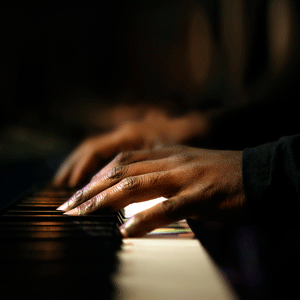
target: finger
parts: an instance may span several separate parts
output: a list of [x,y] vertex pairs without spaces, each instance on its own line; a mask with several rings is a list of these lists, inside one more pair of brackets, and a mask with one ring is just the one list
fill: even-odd
[[53,184],[56,186],[60,186],[67,185],[70,175],[71,174],[73,169],[76,164],[77,161],[81,158],[83,154],[82,151],[76,151],[68,157],[63,163],[55,175],[53,180]]
[[101,157],[106,158],[107,154],[115,154],[114,149],[115,145],[113,144],[115,143],[114,139],[110,139],[110,135],[105,136],[94,138],[88,139],[79,146],[73,152],[62,165],[57,173],[54,178],[53,183],[58,186],[67,185],[71,187],[75,187],[78,183],[92,171],[95,164],[99,159]]
[[99,159],[96,152],[90,152],[85,155],[79,159],[76,163],[76,167],[73,168],[69,175],[68,186],[72,188],[78,186],[80,182],[84,180],[87,176],[89,174],[94,170],[95,170],[98,164]]
[[161,202],[152,207],[137,214],[132,217],[125,223],[120,227],[120,231],[124,238],[133,237],[139,237],[143,236],[147,233],[159,228],[181,220],[187,218],[184,214],[184,210],[182,207],[186,201],[182,201],[181,197],[179,196],[177,197],[171,198]]
[[179,182],[174,180],[174,176],[171,171],[164,171],[162,172],[157,172],[144,175],[128,177],[122,180],[117,184],[107,189],[75,208],[65,213],[67,215],[85,215],[93,212],[99,209],[109,209],[112,211],[117,211],[132,203],[144,201],[163,196],[167,198],[179,191]]
[[134,151],[121,152],[108,164],[97,173],[90,181],[94,181],[101,177],[105,176],[105,174],[114,168],[120,166],[128,165],[134,163],[139,162],[143,162],[149,160],[156,160],[173,156],[183,151],[186,147],[178,146],[172,147],[165,147],[160,148]]
[[[98,172],[91,180],[92,181],[98,180],[99,178],[103,177],[114,169],[120,166],[123,166],[131,164],[135,162],[141,162],[148,159],[150,155],[148,153],[152,151],[146,150],[143,150],[139,151],[132,151],[122,152],[117,155],[113,160]],[[156,157],[153,153],[152,155],[152,159],[159,158],[163,155],[156,153]]]
[[[172,147],[163,149],[135,151],[125,152],[117,156],[113,161],[100,171],[82,191],[77,193],[57,209],[67,211],[88,200],[104,190],[119,182],[121,180],[127,177],[140,175],[149,173],[169,170],[176,165],[177,161],[178,160],[169,154],[176,154],[183,151],[184,147]],[[134,161],[138,161],[127,166],[122,164],[130,163]],[[154,160],[145,160],[150,158]],[[167,157],[165,160],[162,158]]]
[[144,174],[169,170],[173,166],[169,159],[162,159],[160,160],[150,161],[134,163],[134,164],[123,166],[118,166],[114,167],[97,179],[92,181],[81,190],[76,192],[69,200],[56,209],[61,210],[67,211],[77,206],[85,201],[90,199],[106,189],[116,184],[122,180],[128,177],[140,175]]

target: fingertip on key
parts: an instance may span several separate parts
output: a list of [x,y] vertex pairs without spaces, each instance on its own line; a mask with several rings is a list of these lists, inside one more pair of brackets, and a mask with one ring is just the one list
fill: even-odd
[[125,228],[120,228],[120,232],[123,237],[124,238],[128,238],[128,234]]
[[59,205],[58,209],[57,207],[56,210],[61,211],[66,211],[69,205],[68,206],[68,202],[63,203],[60,207]]
[[56,209],[57,210],[62,211],[66,211],[71,208],[72,208],[72,206],[76,205],[77,202],[81,200],[83,193],[83,191],[82,190],[78,190],[71,198]]
[[78,216],[78,209],[76,208],[73,209],[64,213],[63,214],[63,215],[74,216]]

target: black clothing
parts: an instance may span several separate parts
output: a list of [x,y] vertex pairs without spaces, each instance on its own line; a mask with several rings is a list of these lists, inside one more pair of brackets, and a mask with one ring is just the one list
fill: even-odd
[[245,148],[243,155],[243,176],[244,190],[246,197],[246,202],[248,202],[252,210],[250,218],[254,218],[255,222],[261,222],[263,223],[273,221],[285,222],[285,224],[300,225],[300,134],[294,136],[284,137],[275,142],[269,143],[253,148]]
[[298,285],[300,278],[299,272],[300,264],[300,159],[300,135],[281,137],[278,141],[265,144],[257,147],[245,149],[243,155],[243,180],[247,206],[242,218],[234,223],[201,222],[193,220],[187,220],[196,236],[223,271],[241,299],[282,299],[295,298],[294,293],[299,296]]

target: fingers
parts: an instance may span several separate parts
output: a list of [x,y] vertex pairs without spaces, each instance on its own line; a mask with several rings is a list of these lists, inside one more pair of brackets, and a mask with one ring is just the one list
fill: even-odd
[[[78,192],[66,202],[57,209],[60,210],[67,211],[90,199],[106,189],[107,189],[129,177],[156,172],[165,171],[169,170],[175,166],[176,168],[176,160],[173,156],[169,157],[168,156],[170,150],[161,150],[149,151],[149,150],[126,152],[119,155],[96,175],[92,178],[91,182]],[[139,161],[137,162],[131,163],[134,161]],[[167,156],[164,160],[163,158]]]
[[[80,182],[94,171],[101,159],[107,159],[120,152],[120,151],[129,150],[140,148],[146,149],[156,147],[154,148],[162,147],[160,135],[150,126],[150,128],[141,123],[128,123],[127,125],[122,127],[117,131],[96,137],[90,138],[83,142],[66,161],[59,170],[54,179],[54,185],[59,186],[67,185],[72,188],[79,185]],[[114,161],[103,170],[105,172],[109,169],[116,163],[121,163],[123,164],[127,161],[133,162],[130,158],[130,152],[125,152],[119,155]],[[141,153],[139,157],[134,157],[138,161],[144,160],[143,156],[147,155],[147,153]],[[159,154],[159,152],[154,153]]]
[[89,175],[96,169],[99,164],[100,160],[107,158],[107,153],[114,155],[116,151],[116,142],[112,137],[108,136],[103,136],[95,138],[91,138],[82,143],[78,148],[74,150],[73,154],[64,162],[55,176],[53,182],[54,186],[68,186],[72,188],[77,186]]
[[77,161],[81,158],[83,154],[82,151],[76,151],[66,159],[60,167],[55,176],[54,175],[53,184],[56,186],[61,186],[68,185],[69,176],[71,173]]
[[89,174],[96,169],[99,159],[96,153],[92,152],[88,153],[81,158],[81,159],[76,162],[76,166],[73,167],[71,172],[67,175],[69,176],[68,181],[68,186],[71,187],[75,187],[79,185],[87,176]]
[[85,178],[91,172],[95,169],[98,163],[98,158],[96,153],[84,153],[84,151],[77,152],[65,161],[57,173],[54,178],[53,184],[56,186],[67,186],[73,188],[79,185]]
[[121,231],[124,237],[141,236],[154,229],[185,218],[200,218],[204,220],[218,219],[220,214],[235,212],[245,205],[242,181],[242,152],[203,150],[179,146],[160,149],[126,152],[119,155],[93,178],[89,184],[79,191],[68,201],[57,209],[66,211],[65,215],[86,215],[97,210],[116,211],[132,203],[144,201],[159,197],[164,197],[169,199],[148,210],[137,214],[121,227]]
[[126,137],[121,135],[122,131],[121,130],[103,135],[90,138],[83,142],[63,164],[57,173],[53,180],[53,184],[57,186],[62,186],[66,185],[73,188],[73,187],[78,186],[79,183],[97,167],[101,159],[107,159],[114,156],[124,148],[129,147]]
[[99,193],[108,188],[116,184],[122,180],[129,177],[134,176],[140,175],[146,172],[149,173],[156,171],[167,170],[167,162],[161,161],[148,161],[144,163],[136,163],[129,166],[116,166],[107,171],[100,176],[93,180],[81,190],[76,192],[69,200],[57,209],[66,211],[71,209],[88,200],[95,196]]
[[127,177],[111,187],[104,190],[75,208],[66,212],[67,215],[83,215],[91,213],[99,209],[109,209],[113,211],[116,211],[132,203],[144,201],[159,197],[161,196],[168,197],[178,190],[179,183],[174,179],[174,176],[171,171],[163,171],[159,172]]
[[173,146],[175,147],[161,148],[152,149],[133,151],[128,151],[119,153],[115,158],[94,176],[91,180],[92,181],[98,180],[98,178],[102,177],[108,172],[114,168],[114,167],[127,165],[132,164],[138,162],[143,162],[153,160],[153,161],[173,156],[173,157],[177,154],[184,151],[187,148],[183,146]]

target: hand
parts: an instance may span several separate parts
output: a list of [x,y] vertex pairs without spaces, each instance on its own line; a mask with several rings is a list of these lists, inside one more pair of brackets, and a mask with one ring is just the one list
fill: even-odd
[[203,220],[218,220],[230,217],[244,206],[245,202],[242,179],[242,151],[220,151],[204,150],[182,146],[174,146],[157,149],[126,152],[120,154],[98,173],[93,177],[89,184],[79,191],[58,209],[66,211],[66,215],[84,215],[97,210],[116,211],[132,203],[144,201],[163,196],[168,199],[151,208],[137,214],[122,225],[121,232],[124,237],[142,236],[156,228],[187,218],[199,218]]
[[[125,124],[114,131],[109,133],[89,138],[79,145],[61,166],[56,175],[53,182],[55,186],[64,186],[66,185],[73,188],[77,186],[98,168],[99,164],[105,160],[110,159],[114,156],[123,151],[139,149],[148,149],[159,146],[161,144],[166,140],[161,129],[166,127],[162,124],[162,120],[157,120],[156,126],[150,122],[130,122]],[[161,125],[159,129],[159,124]]]
[[59,186],[68,186],[74,188],[84,181],[87,177],[98,169],[100,164],[105,160],[111,159],[119,153],[130,150],[145,149],[155,148],[164,145],[172,145],[185,142],[189,139],[206,134],[208,125],[207,119],[202,115],[192,113],[180,118],[169,118],[164,112],[157,110],[150,110],[147,114],[144,120],[139,122],[131,122],[127,123],[110,133],[93,137],[86,140],[78,147],[62,165],[58,171],[54,179],[54,185]]

